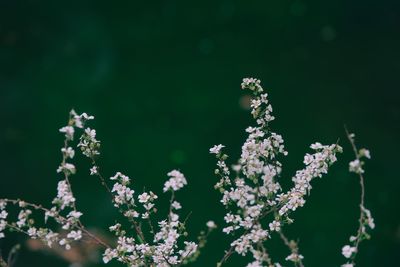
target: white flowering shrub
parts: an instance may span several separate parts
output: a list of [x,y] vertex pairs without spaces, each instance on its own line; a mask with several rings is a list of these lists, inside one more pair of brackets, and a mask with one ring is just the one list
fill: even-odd
[[[40,204],[29,203],[19,199],[0,198],[0,238],[4,238],[7,231],[15,231],[25,234],[32,239],[38,239],[50,248],[56,246],[68,250],[85,237],[103,247],[103,262],[107,264],[114,259],[128,266],[170,267],[185,265],[197,260],[200,254],[200,249],[206,245],[208,235],[217,227],[214,221],[208,221],[196,240],[189,240],[186,225],[189,219],[178,214],[183,205],[177,201],[175,193],[187,185],[187,179],[179,170],[173,170],[167,174],[168,178],[163,187],[163,192],[170,195],[169,206],[164,219],[160,220],[155,217],[158,196],[151,191],[138,192],[131,184],[131,178],[119,172],[108,179],[102,174],[96,160],[100,153],[101,142],[96,139],[96,131],[86,126],[94,117],[84,113],[79,115],[72,109],[67,125],[59,130],[65,135],[64,145],[61,149],[62,159],[57,171],[60,178],[57,188],[57,193],[48,209]],[[287,156],[282,136],[270,130],[270,123],[275,119],[267,95],[257,79],[249,78],[243,80],[241,88],[252,91],[251,112],[256,124],[246,129],[248,136],[242,147],[242,154],[236,163],[229,168],[226,161],[228,157],[223,151],[224,145],[217,145],[208,150],[217,158],[217,167],[214,173],[219,177],[215,187],[221,194],[221,202],[227,212],[220,217],[226,222],[222,230],[231,240],[229,248],[221,252],[222,258],[215,266],[223,266],[234,253],[243,256],[250,254],[253,259],[245,266],[250,267],[293,265],[291,266],[304,266],[297,242],[287,238],[283,232],[285,226],[294,222],[290,215],[298,209],[304,206],[312,188],[312,181],[316,178],[321,178],[337,160],[337,154],[342,152],[342,147],[337,144],[323,145],[317,142],[310,146],[311,152],[304,155],[304,167],[296,172],[292,178],[293,186],[286,190],[280,184],[282,168],[279,158]],[[71,178],[77,171],[74,163],[75,149],[80,150],[83,155],[89,159],[92,165],[88,173],[92,176],[96,176],[109,194],[112,202],[126,222],[117,222],[108,229],[114,238],[107,240],[88,230],[80,220],[84,213],[76,208],[76,199],[72,191]],[[354,266],[360,242],[369,238],[369,230],[375,227],[371,213],[364,205],[364,158],[370,159],[370,152],[366,149],[357,149],[354,140],[354,134],[346,133],[357,158],[349,164],[349,171],[359,175],[361,190],[359,227],[355,235],[350,237],[349,243],[343,246],[342,253],[346,260],[344,267]],[[289,250],[289,254],[281,264],[270,256],[268,252],[268,241],[273,238],[280,238]],[[0,267],[12,265],[0,257]],[[17,210],[17,217],[9,216],[9,211],[13,208]],[[38,213],[42,219],[38,221],[32,213]]]

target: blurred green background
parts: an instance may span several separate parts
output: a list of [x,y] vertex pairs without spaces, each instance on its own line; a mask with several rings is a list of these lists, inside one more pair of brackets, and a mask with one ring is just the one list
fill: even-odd
[[[162,185],[169,170],[176,168],[184,172],[190,185],[177,194],[186,212],[193,211],[188,226],[194,237],[208,219],[215,219],[221,226],[223,209],[219,203],[219,194],[213,190],[214,179],[214,159],[207,151],[214,144],[225,143],[233,163],[238,156],[245,137],[244,129],[253,122],[243,106],[244,94],[239,88],[242,77],[254,76],[261,79],[270,96],[277,119],[271,126],[284,136],[289,154],[284,160],[284,180],[289,181],[295,170],[302,167],[303,156],[312,142],[335,143],[338,137],[346,152],[325,178],[315,181],[308,203],[294,215],[296,223],[285,228],[289,237],[299,239],[306,266],[338,266],[345,262],[339,251],[357,227],[359,188],[357,177],[347,173],[347,162],[353,158],[343,130],[344,123],[357,134],[358,145],[371,149],[372,157],[366,167],[366,206],[371,209],[377,225],[371,241],[362,243],[357,266],[399,266],[400,244],[399,173],[400,129],[400,18],[398,1],[352,1],[338,0],[318,1],[292,0],[236,1],[232,0],[216,1],[14,1],[0,0],[0,197],[22,197],[29,201],[49,204],[55,194],[58,177],[55,171],[61,158],[59,150],[64,140],[58,129],[65,124],[70,108],[96,115],[94,126],[102,143],[101,167],[108,177],[118,171],[130,175],[138,192],[144,187],[161,194]],[[76,160],[79,171],[72,181],[80,210],[86,211],[82,221],[89,226],[104,229],[113,223],[116,214],[99,182],[88,175],[89,163],[79,155]],[[33,252],[24,247],[15,266],[69,266],[67,262],[48,252]],[[229,243],[219,231],[214,234],[196,266],[214,266]],[[24,243],[25,236],[12,235],[0,243],[4,255],[14,243]],[[272,242],[270,252],[282,258],[289,253],[285,248]],[[245,266],[239,257],[234,257],[226,266]],[[161,209],[166,206],[161,198]]]

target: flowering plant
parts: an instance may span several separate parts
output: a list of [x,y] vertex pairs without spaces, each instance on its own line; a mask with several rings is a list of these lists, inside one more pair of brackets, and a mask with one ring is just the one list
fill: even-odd
[[[173,170],[167,174],[168,178],[163,187],[163,192],[170,195],[169,208],[163,220],[157,220],[155,216],[158,196],[151,191],[137,192],[131,185],[131,179],[126,175],[119,172],[106,180],[97,162],[100,151],[101,142],[96,138],[96,130],[87,127],[88,122],[95,118],[84,113],[78,115],[73,109],[70,113],[68,124],[59,130],[65,135],[64,144],[61,149],[62,159],[57,171],[61,177],[51,207],[47,208],[39,204],[29,203],[19,199],[0,198],[0,238],[5,238],[5,231],[16,231],[43,242],[48,247],[58,246],[68,251],[82,239],[86,237],[103,247],[103,262],[106,264],[112,260],[116,260],[128,266],[151,266],[168,267],[185,265],[197,260],[201,250],[206,244],[208,235],[217,227],[214,221],[207,221],[205,230],[200,233],[196,241],[187,239],[187,217],[182,217],[179,212],[183,205],[176,200],[176,192],[182,189],[187,183],[186,177],[178,170]],[[214,187],[221,193],[221,203],[227,209],[223,217],[226,225],[221,230],[232,239],[230,246],[224,253],[216,267],[223,266],[234,253],[243,256],[251,254],[253,259],[246,267],[284,266],[271,258],[267,248],[268,241],[276,236],[281,239],[291,252],[285,259],[287,263],[296,266],[304,266],[297,242],[288,239],[283,232],[285,225],[294,223],[291,214],[305,204],[307,196],[312,188],[311,181],[327,173],[330,166],[337,161],[337,154],[342,152],[342,147],[337,144],[323,145],[317,142],[310,146],[312,152],[304,155],[304,168],[297,171],[292,178],[293,186],[285,191],[280,183],[282,167],[279,157],[287,156],[282,136],[272,131],[269,124],[275,119],[268,98],[258,79],[247,78],[242,81],[241,88],[252,91],[251,113],[257,125],[246,128],[248,136],[242,147],[242,153],[236,164],[229,168],[227,162],[228,157],[223,151],[224,145],[217,145],[208,150],[217,158],[217,167],[215,173],[219,179]],[[109,231],[114,237],[110,242],[88,230],[80,220],[84,213],[76,208],[76,199],[72,191],[71,178],[76,172],[76,167],[72,162],[77,147],[91,162],[90,175],[97,177],[108,193],[113,204],[129,224],[130,228],[125,227],[123,223],[118,221],[109,227]],[[342,253],[347,260],[343,267],[354,266],[360,242],[369,238],[368,231],[375,227],[371,213],[364,205],[364,158],[370,158],[370,152],[366,149],[357,150],[353,135],[346,131],[354,152],[356,159],[349,164],[350,172],[356,173],[360,179],[361,195],[359,227],[355,236],[350,236],[350,243],[342,248]],[[9,216],[9,206],[13,206],[19,210],[16,219]],[[10,266],[12,262],[0,258],[0,267]],[[34,220],[33,212],[42,213],[42,220]],[[78,130],[80,134],[78,142],[74,143]]]

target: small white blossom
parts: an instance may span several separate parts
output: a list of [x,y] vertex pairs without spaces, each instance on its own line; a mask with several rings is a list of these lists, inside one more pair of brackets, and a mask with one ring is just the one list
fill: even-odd
[[107,248],[104,253],[103,256],[103,262],[107,264],[108,262],[117,257],[118,257],[118,253],[117,250],[112,249],[108,248]]
[[64,180],[63,180],[58,183],[57,192],[57,196],[53,201],[52,203],[58,205],[62,211],[65,207],[72,207],[75,202],[75,198],[74,198],[66,181]]
[[362,168],[362,161],[358,160],[360,159],[356,159],[352,161],[349,164],[349,171],[352,172],[360,174],[360,173],[364,173],[364,170]]
[[98,173],[98,167],[96,166],[94,166],[90,168],[90,175],[97,175]]
[[74,128],[71,126],[64,126],[66,127],[62,127],[59,131],[62,133],[65,133],[65,138],[66,136],[67,140],[73,140],[74,134]]
[[66,216],[69,218],[73,218],[78,219],[82,216],[82,212],[76,211],[72,211]]
[[360,157],[364,157],[368,159],[371,159],[370,151],[367,149],[363,148],[359,150],[359,155]]
[[145,192],[145,193],[139,195],[138,197],[138,201],[141,203],[145,203],[149,201],[150,199],[150,195]]
[[213,154],[219,154],[221,150],[224,146],[225,145],[218,144],[220,145],[216,145],[211,148],[210,148],[209,152]]
[[372,229],[376,228],[375,227],[374,219],[373,218],[371,214],[370,210],[369,210],[363,206],[361,206],[361,208],[364,213],[366,217],[366,222],[368,226]]
[[213,229],[217,228],[217,226],[214,221],[208,221],[206,224],[206,225],[209,229]]
[[353,253],[357,252],[357,251],[356,247],[352,247],[348,245],[345,245],[342,249],[342,253],[344,257],[349,258],[353,255]]
[[288,261],[298,262],[304,258],[301,254],[293,253],[291,254],[287,257],[285,259]]
[[166,174],[171,178],[165,182],[163,190],[165,192],[169,190],[177,191],[178,190],[184,187],[187,183],[186,179],[183,174],[180,171],[174,170]]
[[120,180],[120,182],[124,185],[126,185],[130,183],[130,178],[128,176],[124,175],[120,172],[117,172],[114,176],[109,179],[112,180]]
[[278,231],[276,232],[280,231],[280,225],[281,225],[279,221],[274,220],[273,222],[269,224],[269,227],[271,231]]
[[258,92],[262,92],[263,90],[260,84],[262,82],[258,79],[252,78],[244,78],[242,82],[241,87],[243,89],[247,89]]
[[178,210],[182,208],[181,204],[179,202],[175,201],[171,204],[172,208],[175,208],[173,209]]
[[74,157],[75,153],[74,149],[71,147],[67,147],[69,148],[62,148],[61,151],[66,158],[70,158],[72,159]]
[[0,213],[0,219],[6,219],[8,215],[7,211],[6,210],[2,210]]
[[75,174],[76,170],[75,166],[73,164],[69,163],[64,163],[62,164],[61,164],[57,170],[58,173],[63,172],[69,174]]
[[36,238],[37,233],[37,229],[34,227],[30,227],[27,232],[30,237],[32,238]]
[[0,200],[0,210],[2,210],[6,208],[7,202],[1,199]]
[[82,233],[79,229],[78,231],[70,231],[72,232],[68,233],[67,238],[74,239],[74,240],[78,240],[82,238]]

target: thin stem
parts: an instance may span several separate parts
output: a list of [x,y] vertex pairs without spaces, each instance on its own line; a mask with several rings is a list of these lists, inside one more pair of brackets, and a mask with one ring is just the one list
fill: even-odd
[[304,266],[302,262],[302,261],[299,256],[299,252],[298,243],[293,240],[289,241],[287,237],[286,237],[282,231],[277,232],[279,233],[280,237],[284,243],[290,250],[292,253],[297,255],[298,257],[297,261],[294,262],[295,266],[301,267],[305,267]]
[[18,252],[20,250],[21,246],[22,245],[18,244],[14,246],[13,246],[10,252],[9,253],[8,257],[7,262],[8,267],[12,267],[14,264],[15,263]]
[[[79,221],[78,220],[78,224],[76,226],[77,229],[82,231],[83,232],[88,236],[94,240],[99,244],[105,247],[106,248],[110,248],[110,246],[99,238],[86,229],[83,224]],[[52,211],[46,208],[45,208],[41,205],[34,204],[32,203],[24,202],[24,204],[28,207],[30,207],[36,210],[40,210],[40,211],[52,213]],[[18,199],[0,199],[8,203],[13,203],[11,204],[17,205],[22,200]],[[61,215],[60,214],[56,214],[54,218],[61,223],[67,221],[67,219]],[[29,234],[21,229],[12,225],[8,225],[9,227],[14,229],[14,230],[27,234],[29,237]]]
[[274,263],[273,265],[272,260],[269,255],[263,243],[262,242],[258,242],[257,244],[257,248],[263,252],[263,256],[266,258],[262,260],[265,261],[268,263],[268,266],[274,266]]
[[226,252],[222,258],[217,264],[217,267],[221,267],[233,253],[234,252],[234,248],[232,245],[228,251],[226,251]]
[[[361,238],[363,226],[363,220],[365,219],[365,215],[363,210],[364,206],[365,190],[364,182],[364,178],[361,172],[358,172],[360,187],[361,191],[360,202],[360,208],[359,227],[357,233],[356,241],[355,245],[357,252],[360,242],[361,242]],[[347,137],[352,147],[354,153],[357,160],[360,160],[360,156],[354,140],[352,136],[349,132],[346,126],[344,126]],[[355,262],[355,256],[352,260],[353,265]]]
[[171,217],[172,209],[173,209],[172,205],[175,199],[175,193],[172,189],[171,192],[171,197],[169,203],[170,204],[169,209],[169,215],[168,213],[169,218],[169,222],[171,222]]
[[91,157],[92,162],[93,166],[95,166],[97,170],[96,175],[100,180],[102,185],[104,186],[111,197],[113,200],[113,195],[111,190],[109,186],[107,185],[106,181],[103,176],[99,170],[99,168],[95,159],[93,158],[95,157]]

